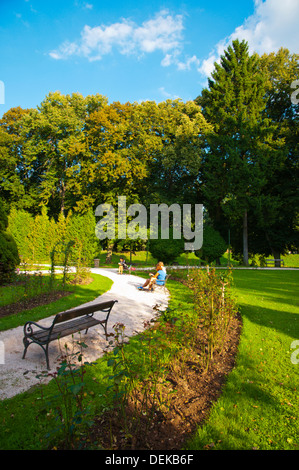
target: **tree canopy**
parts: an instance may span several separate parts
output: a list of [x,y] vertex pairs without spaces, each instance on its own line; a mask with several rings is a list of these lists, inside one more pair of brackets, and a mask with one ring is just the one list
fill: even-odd
[[287,250],[298,248],[298,179],[299,105],[291,102],[292,82],[299,78],[299,56],[285,49],[261,56],[250,54],[247,42],[236,40],[227,48],[208,81],[208,85],[194,101],[169,100],[159,103],[148,101],[140,103],[109,103],[105,96],[98,94],[85,97],[78,93],[64,95],[58,91],[49,93],[36,109],[13,108],[6,112],[0,121],[0,196],[7,211],[18,211],[19,219],[40,216],[40,224],[52,219],[56,222],[72,213],[79,216],[94,213],[98,204],[107,203],[116,207],[118,196],[126,196],[128,205],[138,203],[148,208],[151,204],[204,204],[210,222],[227,243],[228,230],[233,251],[242,255],[245,265],[251,253],[270,254],[277,258]]
[[[283,186],[288,185],[287,178],[288,171],[296,170],[290,160],[291,147],[287,145],[287,131],[277,118],[278,107],[272,82],[278,84],[271,71],[274,56],[260,58],[256,53],[250,56],[247,42],[235,40],[221,58],[220,64],[216,64],[209,85],[195,101],[202,106],[203,113],[209,123],[213,124],[213,131],[206,136],[208,149],[203,164],[203,187],[204,201],[216,227],[224,234],[232,226],[234,230],[233,246],[236,252],[242,251],[244,264],[248,264],[248,252],[272,253],[278,259],[280,253],[286,250],[291,238],[295,239],[294,222],[292,222],[288,237],[283,237],[286,233],[281,226],[279,231],[280,237],[276,229],[287,216],[283,211],[283,205],[289,198],[283,192]],[[296,220],[297,206],[288,209],[289,222]],[[280,117],[291,105],[290,99],[280,111]],[[294,171],[292,179],[297,177]],[[298,153],[295,158],[298,163]]]

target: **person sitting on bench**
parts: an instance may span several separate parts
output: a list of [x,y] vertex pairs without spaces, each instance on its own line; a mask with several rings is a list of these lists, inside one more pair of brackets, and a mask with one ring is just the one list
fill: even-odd
[[143,290],[144,288],[148,287],[149,290],[153,290],[153,285],[155,284],[163,286],[165,284],[166,274],[166,270],[164,266],[163,262],[159,262],[156,266],[156,272],[155,274],[149,273],[150,278],[146,280],[143,286],[138,287],[139,290]]
[[118,272],[120,274],[122,274],[124,269],[129,269],[124,259],[125,258],[120,258],[120,262],[117,264],[119,265]]

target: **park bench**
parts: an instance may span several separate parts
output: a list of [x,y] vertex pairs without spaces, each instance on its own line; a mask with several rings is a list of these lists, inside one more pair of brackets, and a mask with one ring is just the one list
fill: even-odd
[[281,259],[265,259],[266,267],[271,266],[275,267],[276,266],[280,267],[283,266],[284,266],[284,261]]
[[[97,303],[75,308],[56,314],[52,323],[49,327],[42,326],[32,321],[27,322],[24,326],[24,336],[23,340],[24,346],[24,351],[22,359],[24,359],[29,345],[35,343],[41,346],[44,351],[46,356],[47,368],[49,370],[48,346],[50,342],[75,333],[85,330],[87,334],[88,329],[96,325],[102,325],[107,340],[108,336],[107,331],[107,325],[110,313],[117,300],[113,300],[111,301]],[[95,312],[104,312],[105,318],[100,320],[94,317]]]
[[165,294],[166,293],[167,293],[166,285],[168,280],[170,276],[170,275],[169,273],[166,277],[163,285],[160,285],[155,283],[154,282],[153,287],[154,292],[156,289],[163,289]]

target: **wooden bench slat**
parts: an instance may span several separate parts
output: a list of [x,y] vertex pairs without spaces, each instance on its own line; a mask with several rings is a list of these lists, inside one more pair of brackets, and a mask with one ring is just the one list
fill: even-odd
[[103,322],[91,317],[86,318],[77,320],[69,321],[66,323],[61,323],[54,327],[50,335],[50,340],[49,337],[49,332],[43,330],[34,332],[34,334],[29,337],[34,338],[38,341],[42,343],[46,343],[49,341],[51,341],[88,329],[93,326],[97,325]]
[[282,264],[280,265],[284,266],[284,260],[280,259],[265,259],[266,266],[271,265],[275,266],[276,264],[276,262]]
[[73,309],[67,310],[56,315],[54,322],[55,324],[57,323],[64,322],[70,320],[79,316],[86,315],[100,311],[103,311],[108,309],[111,308],[111,301],[107,302],[106,302],[99,304],[94,304],[88,305],[84,307],[77,307]]
[[[34,322],[29,321],[24,326],[24,337],[23,339],[24,347],[23,360],[25,357],[28,346],[32,343],[35,343],[41,346],[44,350],[46,356],[47,366],[49,370],[48,347],[50,342],[69,335],[88,329],[96,325],[102,325],[107,340],[107,325],[110,312],[117,300],[104,302],[91,304],[83,307],[79,307],[65,311],[55,315],[53,322],[49,327],[44,327]],[[99,312],[105,312],[105,318],[101,320],[94,317],[93,314]]]

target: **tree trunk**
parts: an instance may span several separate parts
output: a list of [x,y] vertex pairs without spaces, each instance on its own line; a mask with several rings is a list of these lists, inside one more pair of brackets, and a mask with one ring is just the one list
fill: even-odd
[[246,267],[247,265],[248,267],[248,234],[247,215],[247,209],[244,210],[243,221],[243,261]]
[[280,254],[277,250],[273,249],[272,248],[272,253],[275,260],[275,267],[281,267],[281,262],[276,260],[280,260]]
[[132,263],[132,240],[130,243],[130,261],[129,262],[131,266]]
[[65,216],[65,197],[66,189],[64,184],[62,181],[61,190],[60,188],[61,200],[61,204],[60,211],[63,216]]

